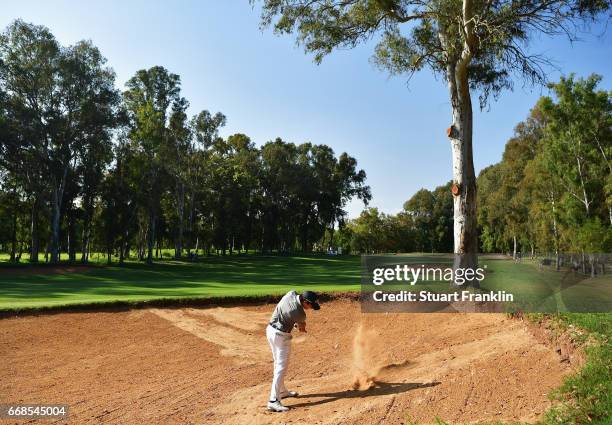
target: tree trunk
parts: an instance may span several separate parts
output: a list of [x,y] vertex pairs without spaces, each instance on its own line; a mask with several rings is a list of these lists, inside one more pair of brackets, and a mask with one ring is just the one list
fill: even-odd
[[143,243],[141,239],[138,244],[137,251],[137,256],[139,261],[143,261],[144,259],[144,252]]
[[38,219],[39,197],[35,196],[32,206],[30,217],[31,240],[30,255],[30,263],[38,263],[39,247],[39,242]]
[[552,208],[553,228],[553,234],[555,245],[556,267],[556,271],[560,271],[560,262],[559,241],[560,237],[558,231],[556,217],[556,207],[555,203],[554,192],[550,192],[550,196]]
[[63,194],[68,171],[68,166],[65,165],[60,183],[54,185],[52,196],[52,209],[51,232],[51,263],[56,264],[58,263],[60,259],[59,255],[60,243],[60,232],[61,210],[61,206],[63,198]]
[[119,246],[119,263],[120,265],[124,264],[125,243],[122,241]]
[[178,226],[177,237],[175,249],[175,258],[182,258],[182,245],[183,239],[184,225],[183,221],[184,211],[184,183],[180,181],[177,185],[177,204]]
[[90,242],[90,236],[91,232],[90,227],[90,223],[84,223],[84,227],[82,231],[82,250],[81,263],[85,264],[88,263],[89,258]]
[[188,208],[189,214],[188,212],[187,227],[187,234],[185,238],[185,244],[189,255],[193,246],[193,239],[194,233],[193,229],[194,209],[194,192],[195,191],[191,190],[188,199]]
[[89,250],[91,230],[91,222],[93,214],[94,207],[93,203],[94,203],[92,194],[87,194],[84,196],[83,203],[84,214],[83,221],[83,226],[81,236],[81,246],[82,248],[81,263],[86,264],[89,258]]
[[18,252],[16,258],[16,263],[18,263],[22,260],[21,259],[23,252],[23,243],[20,242],[18,245],[19,247]]
[[16,262],[17,242],[17,213],[16,194],[13,201],[15,201],[13,210],[12,231],[11,237],[12,241],[12,244],[10,256],[10,262]]
[[51,264],[57,264],[59,260],[59,249],[60,227],[60,211],[59,198],[60,198],[58,189],[54,189],[52,196],[52,209],[51,232]]
[[[476,181],[473,162],[472,141],[473,124],[471,99],[469,91],[467,72],[467,67],[462,69],[451,64],[448,68],[447,78],[451,98],[452,114],[453,119],[450,134],[452,152],[453,174],[453,182],[457,189],[453,196],[454,218],[454,268],[476,268],[478,247],[477,236],[476,205]],[[477,280],[468,283],[477,287]]]
[[[587,218],[590,214],[590,209],[591,201],[589,201],[586,189],[586,185],[583,177],[582,166],[579,155],[576,155],[578,174],[579,174],[582,192],[583,201],[581,202],[584,204]],[[580,140],[579,138],[578,145],[579,147],[580,145]]]
[[127,233],[124,237],[123,242],[121,247],[122,253],[120,263],[123,264],[127,258],[128,261],[130,257],[130,246],[129,241]]
[[153,264],[153,251],[155,239],[155,229],[156,221],[154,212],[151,210],[149,213],[149,229],[147,233],[147,261],[146,259],[147,264]]
[[82,238],[82,248],[81,263],[86,264],[89,258],[89,252],[90,230],[90,220],[86,217],[83,223],[82,235],[81,240]]
[[[472,141],[473,129],[473,116],[469,82],[469,67],[477,42],[475,31],[474,7],[472,0],[463,0],[461,30],[464,37],[462,52],[453,52],[455,46],[451,46],[450,37],[456,37],[456,30],[447,26],[440,27],[438,34],[439,41],[448,55],[446,59],[446,78],[449,91],[452,113],[452,124],[448,133],[451,142],[453,171],[454,244],[454,269],[477,268],[478,260],[477,256],[478,248],[476,210],[476,181],[473,163]],[[478,281],[473,279],[465,283],[477,287]]]
[[75,232],[74,219],[69,211],[68,216],[68,249],[69,263],[74,264],[76,260],[76,247],[75,240],[76,242]]

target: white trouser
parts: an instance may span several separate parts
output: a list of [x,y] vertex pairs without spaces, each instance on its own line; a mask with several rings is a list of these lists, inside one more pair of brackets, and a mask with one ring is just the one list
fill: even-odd
[[280,395],[287,391],[284,382],[285,375],[288,365],[291,348],[291,334],[280,331],[268,325],[266,329],[266,335],[272,351],[274,367],[272,384],[270,396],[270,401],[279,400],[281,399]]

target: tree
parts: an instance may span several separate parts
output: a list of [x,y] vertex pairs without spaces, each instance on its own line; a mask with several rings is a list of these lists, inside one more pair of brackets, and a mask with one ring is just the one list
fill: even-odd
[[417,250],[421,252],[434,252],[434,237],[432,221],[433,221],[433,214],[434,198],[432,193],[426,189],[421,189],[414,194],[409,200],[404,203],[404,210],[411,215],[416,232],[415,234]]
[[100,185],[100,199],[96,206],[96,211],[94,218],[100,241],[107,254],[108,262],[110,262],[113,249],[118,249],[119,263],[122,264],[129,255],[130,242],[137,233],[136,228],[138,209],[137,204],[139,200],[138,193],[140,180],[139,173],[143,168],[140,164],[138,155],[133,148],[125,134],[120,134],[113,150],[114,164],[105,174],[104,178]]
[[529,217],[528,225],[532,230],[534,242],[543,252],[554,252],[556,269],[560,269],[561,242],[562,224],[560,218],[562,214],[560,202],[561,182],[546,168],[541,152],[525,166],[525,175],[521,185],[524,191],[530,192],[528,210]]
[[[450,190],[451,183],[437,187],[432,191],[421,189],[414,194],[409,200],[404,203],[403,210],[396,218],[395,227],[400,230],[404,224],[408,225],[412,230],[408,233],[402,232],[406,236],[410,235],[412,242],[411,249],[422,252],[447,252],[452,249],[452,196]],[[401,246],[405,248],[411,245],[395,242],[396,250]]]
[[610,180],[610,163],[608,159],[612,154],[612,102],[610,93],[597,88],[601,78],[593,75],[586,79],[562,78],[559,83],[549,85],[556,98],[542,97],[531,111],[527,119],[516,126],[514,136],[508,142],[501,162],[484,170],[478,179],[480,205],[479,214],[483,246],[486,251],[513,248],[515,254],[519,245],[530,246],[533,255],[537,249],[546,253],[554,252],[557,270],[561,267],[562,252],[579,252],[583,258],[583,267],[586,271],[586,254],[590,257],[593,272],[595,253],[604,251],[612,228],[609,218],[609,203],[606,185]]
[[70,173],[76,174],[76,165],[85,161],[84,169],[88,172],[85,190],[86,195],[91,196],[96,184],[91,180],[92,169],[98,182],[101,178],[101,170],[110,160],[110,137],[115,126],[116,110],[120,98],[114,86],[114,72],[105,66],[106,60],[95,46],[88,42],[82,41],[63,50],[58,61],[58,84],[55,95],[57,109],[53,110],[52,128],[59,129],[52,139],[52,148],[48,150],[48,159],[50,163],[52,189],[52,224],[51,261],[56,264],[59,260],[60,226],[62,204]]
[[355,197],[362,200],[366,207],[372,198],[371,188],[365,184],[366,178],[366,172],[361,169],[357,169],[357,160],[344,152],[339,157],[332,176],[334,183],[334,191],[332,207],[331,225],[332,229],[335,221],[340,225],[346,220],[347,214],[344,208],[351,199]]
[[225,195],[229,197],[229,210],[230,234],[231,241],[230,246],[230,255],[235,248],[242,246],[248,251],[252,236],[256,211],[256,193],[259,188],[258,179],[260,160],[259,152],[249,137],[239,133],[229,136],[227,140],[228,152],[227,165],[231,172],[228,181],[228,187]]
[[502,163],[493,165],[489,166],[482,170],[478,177],[478,197],[480,204],[478,211],[478,220],[481,230],[480,235],[481,245],[483,252],[493,252],[498,249],[503,250],[507,248],[503,242],[505,221],[503,220],[503,216],[500,212],[504,202],[500,198],[498,189],[502,181]]
[[214,141],[218,139],[219,128],[226,126],[226,116],[219,112],[213,115],[208,110],[203,110],[192,118],[190,122],[190,127],[195,140],[194,150],[190,156],[188,163],[189,187],[190,196],[189,197],[188,232],[191,238],[195,235],[196,239],[195,249],[197,250],[201,240],[208,250],[212,243],[211,214],[212,198],[211,183],[213,178],[212,174],[211,159]]
[[3,93],[4,134],[0,141],[0,165],[10,172],[30,199],[30,227],[31,231],[30,252],[30,262],[37,262],[39,251],[39,212],[47,195],[49,175],[48,150],[50,149],[50,126],[53,115],[57,70],[57,59],[60,53],[60,46],[47,28],[26,23],[16,19],[0,36],[0,89]]
[[139,259],[151,263],[161,250],[174,246],[176,258],[202,247],[228,253],[251,248],[282,251],[311,250],[346,219],[345,205],[355,196],[367,201],[371,197],[364,170],[357,169],[357,161],[346,153],[336,156],[329,146],[306,143],[298,145],[278,140],[258,149],[247,135],[238,133],[224,139],[217,134],[226,121],[224,114],[202,111],[190,120],[187,116],[188,101],[180,95],[180,77],[159,66],[139,71],[127,83],[122,99],[114,87],[114,74],[96,47],[85,41],[66,47],[60,45],[47,28],[15,20],[0,36],[0,250],[10,253],[11,261],[18,261],[30,238],[31,262],[38,259],[39,244],[48,246],[44,260],[59,261],[60,253],[67,251],[70,263],[75,261],[80,248],[82,262],[88,262],[89,253],[101,248],[110,263],[116,254],[121,264],[135,247]]
[[146,70],[139,70],[126,84],[127,89],[123,94],[130,118],[130,137],[135,144],[143,167],[141,174],[141,194],[147,210],[147,228],[146,237],[147,253],[146,260],[150,265],[153,260],[153,250],[156,240],[156,235],[160,206],[165,167],[164,163],[165,159],[164,154],[168,152],[168,140],[170,136],[168,128],[168,117],[170,113],[170,108],[184,102],[180,96],[180,77],[169,72],[161,66],[156,66]]
[[523,49],[532,36],[539,33],[573,35],[573,24],[580,20],[593,20],[601,11],[609,9],[609,2],[596,0],[548,0],[544,1],[522,0],[505,1],[453,0],[409,1],[405,0],[263,0],[262,27],[273,25],[276,32],[283,34],[297,32],[297,41],[313,54],[317,63],[336,48],[351,48],[376,36],[381,36],[374,53],[374,62],[393,74],[412,74],[426,67],[445,78],[448,88],[452,111],[452,123],[448,132],[451,143],[453,163],[453,180],[458,190],[454,199],[454,250],[456,254],[455,267],[475,267],[477,261],[476,182],[473,163],[472,140],[473,121],[471,91],[478,90],[482,107],[490,95],[496,96],[503,89],[512,87],[511,74],[516,73],[531,82],[544,82],[546,58],[529,54]]
[[433,210],[433,220],[432,224],[433,228],[434,248],[435,252],[451,252],[453,248],[453,201],[451,191],[451,181],[445,185],[436,187],[433,192],[434,201]]
[[493,196],[496,202],[496,207],[490,211],[491,215],[496,216],[503,225],[504,238],[511,240],[513,256],[516,260],[520,241],[527,232],[528,218],[528,204],[525,200],[527,194],[522,183],[524,176],[525,164],[535,156],[537,146],[531,138],[522,131],[523,127],[520,123],[515,130],[515,136],[507,142],[502,159],[501,168],[501,179]]
[[[114,72],[105,66],[106,60],[91,42],[82,41],[68,47],[61,47],[47,29],[17,20],[0,36],[0,55],[3,62],[1,79],[10,98],[9,103],[15,130],[17,146],[10,147],[24,181],[29,182],[28,186],[38,189],[43,180],[51,194],[51,261],[56,264],[59,260],[61,218],[66,206],[66,189],[78,175],[76,168],[90,147],[109,140],[114,125],[115,109],[119,99],[114,86]],[[38,255],[38,244],[33,229],[32,258],[36,259]],[[40,193],[35,193],[33,212],[39,202]],[[34,172],[26,172],[24,167],[36,167]],[[34,211],[32,215],[33,228],[36,221]]]
[[314,243],[322,239],[328,229],[330,232],[337,222],[341,227],[346,218],[345,206],[351,198],[356,197],[367,203],[371,197],[370,188],[365,183],[366,175],[364,171],[357,168],[357,161],[345,152],[336,157],[331,148],[325,145],[315,145],[308,143],[296,145],[278,138],[273,142],[267,142],[261,149],[261,202],[263,241],[265,249],[276,247],[281,251],[289,251],[296,248],[296,238],[302,251],[309,251]]
[[612,152],[612,93],[596,89],[602,77],[592,75],[586,79],[576,79],[571,75],[550,86],[556,97],[556,101],[549,97],[542,98],[540,102],[541,108],[546,120],[546,126],[542,135],[541,149],[538,157],[540,169],[549,176],[549,181],[556,185],[553,207],[556,242],[556,252],[561,243],[574,252],[582,253],[582,269],[586,272],[586,253],[590,256],[592,273],[595,273],[594,253],[605,249],[612,225],[608,186],[612,171],[610,159]]
[[591,218],[598,216],[612,225],[612,213],[606,195],[606,181],[612,172],[612,93],[596,89],[602,78],[596,75],[592,75],[586,79],[575,80],[573,74],[550,86],[559,101],[555,102],[549,97],[545,97],[541,103],[543,112],[547,118],[547,125],[544,135],[544,159],[550,172],[562,181],[567,194],[580,205],[581,212],[575,211],[575,219],[579,222],[584,221],[578,217]]
[[175,204],[176,223],[175,240],[175,258],[181,258],[182,256],[184,233],[186,187],[189,176],[188,161],[193,149],[191,129],[186,112],[189,103],[183,98],[173,104],[171,114],[169,120],[169,125],[166,167],[170,176],[172,176],[175,184],[173,200]]
[[384,223],[385,219],[384,214],[380,214],[377,208],[366,208],[361,212],[360,216],[348,225],[354,235],[351,242],[351,251],[356,252],[360,252],[370,254],[381,252],[384,250],[385,241],[384,232]]

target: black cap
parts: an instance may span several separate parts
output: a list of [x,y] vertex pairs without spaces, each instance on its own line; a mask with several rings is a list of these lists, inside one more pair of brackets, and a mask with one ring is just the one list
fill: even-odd
[[318,302],[317,303],[318,296],[315,292],[309,291],[304,291],[302,294],[302,298],[307,301],[311,304],[314,310],[319,310],[320,306]]

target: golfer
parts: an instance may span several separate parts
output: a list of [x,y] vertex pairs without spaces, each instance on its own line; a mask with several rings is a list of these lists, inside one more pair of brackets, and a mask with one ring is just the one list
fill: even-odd
[[295,326],[302,332],[306,332],[306,315],[305,310],[310,309],[319,310],[320,306],[317,301],[317,294],[311,291],[304,291],[300,296],[295,291],[291,291],[282,297],[275,309],[266,330],[266,335],[272,351],[274,367],[272,384],[270,396],[267,406],[268,410],[278,412],[284,412],[290,409],[281,403],[282,398],[298,396],[297,392],[288,390],[283,382],[288,365],[291,346],[291,332]]

